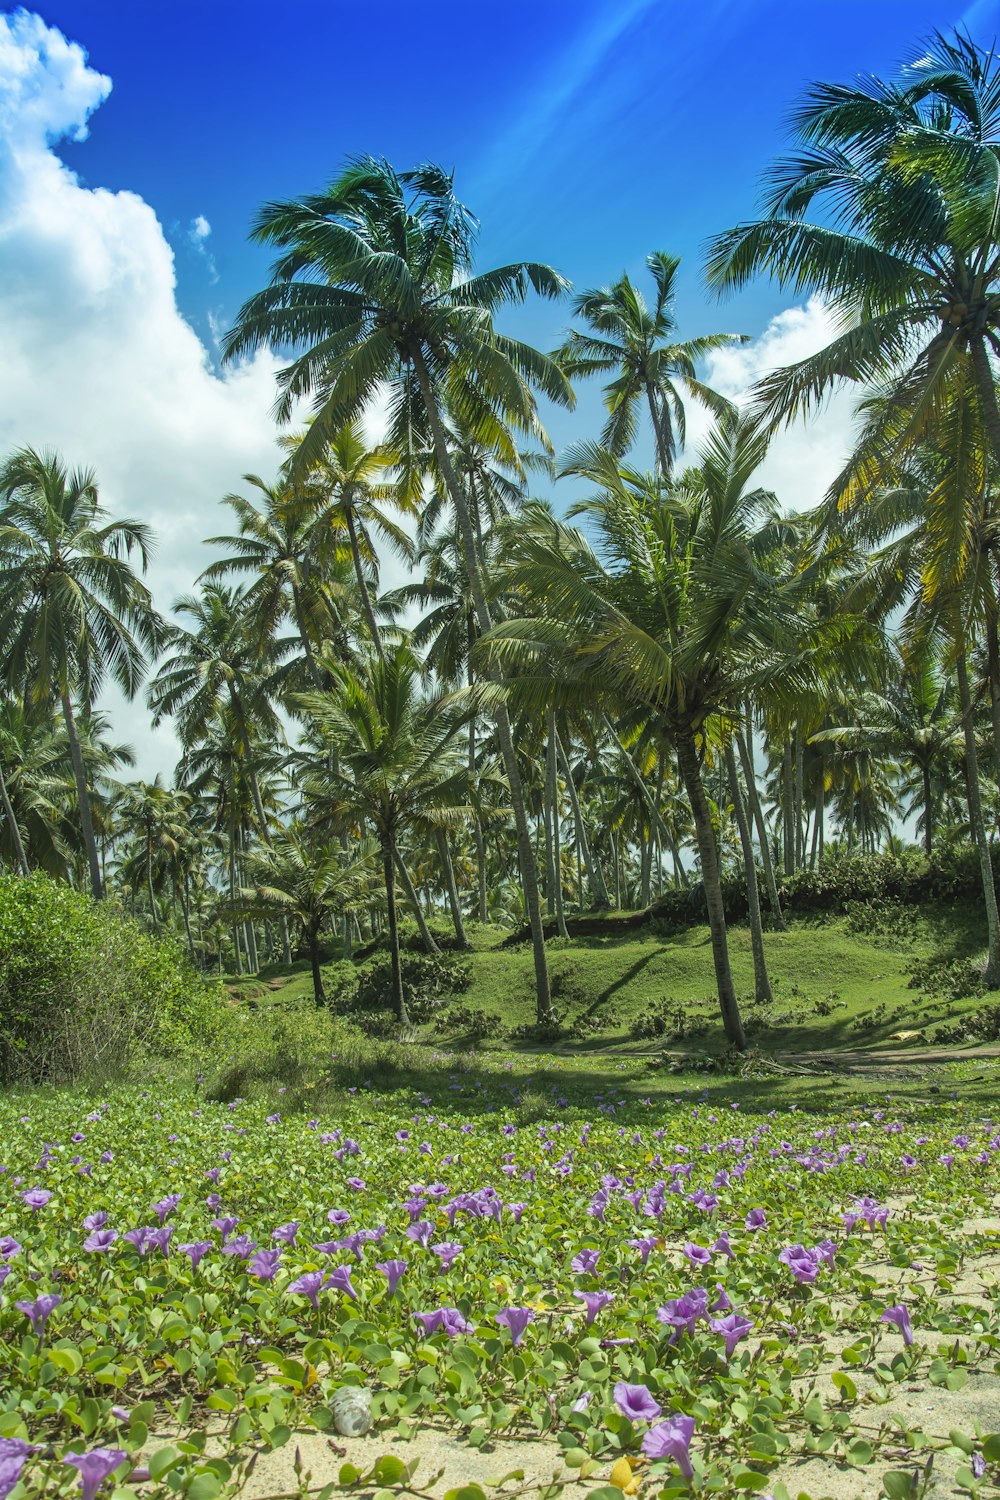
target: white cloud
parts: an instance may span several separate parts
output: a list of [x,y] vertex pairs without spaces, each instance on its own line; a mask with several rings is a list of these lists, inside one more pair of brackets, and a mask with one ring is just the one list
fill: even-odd
[[[269,413],[278,361],[266,353],[220,377],[214,374],[206,350],[177,308],[173,254],[153,209],[136,194],[84,188],[50,148],[59,138],[85,139],[87,119],[109,94],[111,82],[88,66],[85,52],[37,17],[21,11],[0,16],[0,323],[4,331],[0,375],[0,453],[25,444],[59,449],[69,463],[96,469],[103,501],[113,514],[138,516],[152,525],[159,545],[149,579],[161,609],[190,588],[207,560],[200,539],[224,529],[227,516],[216,503],[249,470],[271,476],[281,459]],[[117,735],[136,745],[142,775],[171,770],[178,749],[169,726],[152,732],[144,704],[122,705],[109,695]],[[198,214],[190,225],[202,247],[211,230],[207,218]]]
[[187,236],[188,242],[195,252],[205,263],[210,279],[214,285],[218,280],[218,273],[214,257],[208,247],[207,242],[212,232],[211,226],[205,215],[199,214],[191,220],[188,227]]

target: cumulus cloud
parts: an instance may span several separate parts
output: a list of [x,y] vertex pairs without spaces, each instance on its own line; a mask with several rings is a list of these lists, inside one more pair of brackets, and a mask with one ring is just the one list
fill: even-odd
[[[84,50],[34,15],[20,11],[0,17],[0,324],[4,331],[0,376],[0,453],[25,444],[58,449],[69,463],[96,469],[104,503],[114,514],[138,516],[152,525],[158,542],[150,580],[159,607],[166,609],[206,565],[199,540],[225,527],[218,497],[235,488],[246,470],[272,475],[281,459],[270,415],[277,359],[266,353],[219,378],[201,341],[177,309],[173,253],[153,209],[136,194],[85,188],[50,148],[61,138],[85,139],[88,118],[107,96],[112,82],[89,66]],[[143,704],[110,703],[117,733],[136,745],[142,775],[171,770],[178,749],[168,726],[153,733]],[[211,228],[201,214],[191,225],[202,246]]]
[[207,242],[212,232],[210,223],[204,215],[199,214],[190,221],[187,232],[187,238],[190,245],[205,264],[211,281],[214,283],[218,281],[218,273],[214,257],[208,247]]

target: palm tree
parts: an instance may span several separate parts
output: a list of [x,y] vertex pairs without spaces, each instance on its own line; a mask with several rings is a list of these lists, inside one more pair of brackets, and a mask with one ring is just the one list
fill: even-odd
[[[299,397],[313,396],[315,416],[298,453],[305,472],[331,433],[358,419],[380,389],[390,393],[389,445],[402,456],[430,446],[454,511],[481,633],[493,624],[482,571],[472,504],[451,459],[449,421],[508,462],[517,454],[510,429],[540,435],[534,390],[568,406],[573,401],[569,385],[555,362],[529,346],[497,331],[492,315],[503,306],[524,301],[530,291],[557,298],[567,286],[549,266],[523,261],[473,276],[471,269],[476,220],[455,195],[451,177],[437,166],[424,166],[400,175],[385,161],[365,157],[351,164],[325,193],[295,201],[267,204],[257,218],[252,238],[281,250],[270,285],[246,302],[223,346],[227,361],[269,344],[302,351],[282,373],[278,416],[287,421]],[[496,709],[497,730],[508,778],[533,943],[538,1014],[547,1020],[551,1007],[543,928],[527,820],[509,719],[502,703]]]
[[588,325],[588,331],[572,330],[555,356],[569,377],[614,373],[614,377],[603,390],[609,416],[599,442],[619,459],[625,456],[635,441],[639,408],[644,401],[649,411],[658,471],[663,478],[669,474],[686,432],[684,397],[695,397],[717,413],[721,410],[719,396],[696,377],[698,364],[710,352],[746,342],[746,335],[718,334],[677,342],[675,308],[678,259],[658,250],[645,258],[656,288],[651,309],[626,272],[609,287],[585,291],[574,299],[573,312]]
[[254,887],[242,893],[240,908],[262,914],[274,914],[297,925],[310,961],[316,1007],[326,1005],[320,958],[319,935],[324,924],[332,915],[345,915],[370,900],[376,852],[363,842],[348,858],[338,843],[319,841],[303,824],[294,824],[279,831],[270,848],[258,852],[249,864]]
[[103,883],[76,709],[87,712],[108,675],[130,699],[142,683],[150,654],[158,650],[164,626],[154,610],[149,592],[133,570],[131,559],[135,553],[144,572],[151,546],[149,528],[134,520],[109,521],[101,505],[93,472],[67,469],[58,455],[25,448],[13,453],[0,468],[0,631],[6,683],[15,694],[33,703],[59,702],[65,720],[92,893],[100,900]]
[[[463,788],[458,739],[465,722],[465,710],[447,702],[428,699],[420,692],[421,668],[409,645],[398,643],[357,669],[344,665],[337,670],[331,693],[302,695],[300,704],[337,749],[338,768],[331,778],[341,798],[342,814],[353,821],[359,814],[369,821],[379,840],[385,886],[395,1012],[401,1025],[408,1020],[401,968],[395,886],[401,833],[417,824],[439,828],[460,824],[467,811],[458,801]],[[324,814],[336,818],[337,808]]]
[[138,847],[138,861],[146,887],[152,927],[156,930],[160,926],[157,912],[154,875],[165,865],[173,869],[189,834],[187,814],[191,799],[185,791],[165,786],[158,773],[152,782],[138,781],[127,783],[120,790],[117,809],[125,831],[135,837]]

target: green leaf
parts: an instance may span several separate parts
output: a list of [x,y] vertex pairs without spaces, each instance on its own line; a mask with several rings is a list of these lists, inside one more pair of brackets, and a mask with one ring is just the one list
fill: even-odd
[[168,1445],[158,1450],[149,1458],[148,1466],[152,1480],[159,1480],[178,1464],[180,1457],[177,1449]]

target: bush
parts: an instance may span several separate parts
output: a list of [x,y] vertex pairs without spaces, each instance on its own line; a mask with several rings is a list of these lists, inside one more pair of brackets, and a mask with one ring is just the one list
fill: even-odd
[[156,938],[111,903],[94,903],[89,896],[37,872],[27,878],[0,872],[0,1083],[72,1081],[83,1076],[111,1077],[145,1054],[184,1051],[217,1035],[227,1012],[222,986],[201,977],[172,938]]
[[499,1040],[507,1037],[508,1031],[501,1016],[478,1007],[472,1007],[462,1004],[455,1004],[437,1012],[434,1023],[434,1030],[439,1033],[457,1032],[466,1034],[474,1040]]
[[[402,974],[407,1010],[413,1022],[420,1024],[430,1019],[452,996],[467,990],[471,982],[471,966],[453,953],[444,952],[437,954],[404,951],[401,956]],[[354,981],[349,980],[334,996],[334,1006],[346,1013],[387,1009],[392,1006],[391,960],[389,954],[378,954],[358,967]]]

